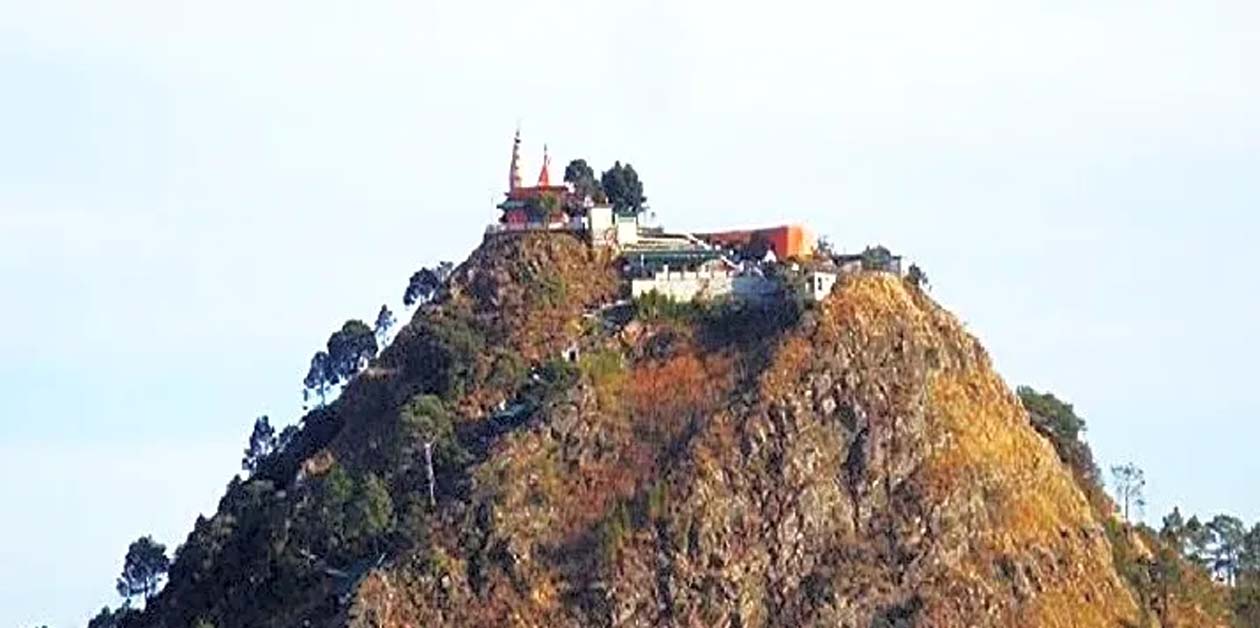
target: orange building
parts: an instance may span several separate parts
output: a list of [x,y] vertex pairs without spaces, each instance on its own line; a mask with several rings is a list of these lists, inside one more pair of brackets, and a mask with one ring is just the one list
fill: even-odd
[[817,245],[816,236],[804,225],[791,224],[759,229],[729,231],[710,233],[697,233],[695,236],[712,245],[743,250],[747,250],[757,245],[765,245],[767,249],[773,251],[776,259],[782,260],[807,257],[813,254]]

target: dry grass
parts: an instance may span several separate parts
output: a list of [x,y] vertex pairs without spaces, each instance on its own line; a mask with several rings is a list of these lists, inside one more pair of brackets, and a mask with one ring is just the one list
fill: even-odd
[[[961,500],[981,490],[986,509],[972,525],[980,534],[972,540],[964,568],[992,579],[996,560],[1018,555],[1032,561],[1043,575],[1043,589],[1025,605],[1012,609],[1015,624],[1035,626],[1114,626],[1137,617],[1137,604],[1114,572],[1109,550],[1086,498],[1057,457],[1049,443],[1034,433],[1013,395],[991,371],[968,371],[937,374],[931,379],[929,389],[935,447],[923,465],[929,485],[938,491],[933,500]],[[1054,562],[1039,560],[1037,556],[1054,556]],[[1092,531],[1092,536],[1083,539],[1081,531]]]

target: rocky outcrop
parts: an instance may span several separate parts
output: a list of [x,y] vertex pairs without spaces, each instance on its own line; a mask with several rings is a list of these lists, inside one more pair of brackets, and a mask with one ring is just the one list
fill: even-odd
[[[1037,434],[976,340],[921,291],[891,274],[862,273],[846,278],[823,303],[808,307],[788,302],[764,309],[684,308],[650,314],[606,306],[625,294],[613,262],[567,236],[533,235],[489,241],[455,272],[445,293],[421,309],[390,348],[331,407],[313,414],[286,464],[228,495],[219,515],[198,525],[183,561],[142,625],[175,627],[190,618],[210,618],[219,626],[809,626],[1117,626],[1142,622],[1139,604],[1117,574],[1102,523],[1049,443]],[[396,523],[389,534],[335,547],[322,541],[320,479],[308,470],[297,483],[284,470],[338,466],[382,479],[390,488]],[[450,424],[423,417],[429,439],[437,438],[437,507],[427,506],[427,479],[418,471],[407,407],[420,397]],[[333,559],[310,550],[323,544],[370,567],[328,569]]]
[[[502,440],[489,460],[473,472],[480,482],[462,516],[435,522],[434,544],[396,571],[408,602],[378,625],[469,625],[477,623],[534,625],[929,626],[1114,626],[1138,618],[1137,605],[1114,571],[1104,529],[1048,443],[1032,430],[1017,400],[993,371],[983,348],[951,316],[894,276],[873,273],[851,277],[820,307],[766,342],[706,348],[703,326],[658,326],[638,342],[642,348],[665,335],[676,335],[665,354],[609,344],[627,360],[616,384],[583,381],[531,428]],[[482,537],[471,542],[459,530],[478,529]]]

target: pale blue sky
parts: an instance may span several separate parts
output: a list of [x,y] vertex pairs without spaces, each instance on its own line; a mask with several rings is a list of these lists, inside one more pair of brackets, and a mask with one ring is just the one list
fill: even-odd
[[144,532],[175,548],[199,512],[211,512],[236,467],[252,417],[297,418],[301,377],[312,353],[346,317],[372,317],[382,301],[397,307],[407,275],[422,264],[463,257],[476,244],[504,182],[511,131],[522,121],[530,173],[546,140],[558,165],[579,156],[602,168],[617,159],[633,162],[663,223],[682,229],[804,220],[849,250],[881,241],[922,264],[939,297],[982,338],[1008,382],[1045,387],[1077,403],[1102,465],[1132,460],[1147,470],[1152,520],[1172,506],[1260,518],[1259,406],[1251,378],[1260,344],[1256,238],[1260,197],[1260,4],[1236,1],[866,2],[681,3],[299,2],[0,2],[0,435],[0,625],[79,626],[103,603],[117,604],[112,585],[128,542]]

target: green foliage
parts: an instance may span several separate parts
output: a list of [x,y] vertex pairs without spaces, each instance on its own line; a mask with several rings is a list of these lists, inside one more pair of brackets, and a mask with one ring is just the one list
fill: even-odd
[[437,294],[443,284],[453,271],[453,265],[449,262],[442,262],[431,268],[421,268],[410,277],[403,296],[404,305],[410,307],[416,304],[425,304],[432,300]]
[[568,292],[568,287],[562,278],[554,274],[544,274],[539,279],[536,285],[537,291],[531,291],[531,295],[536,295],[541,298],[542,302],[551,307],[559,306],[565,302]]
[[572,185],[575,193],[580,199],[590,198],[597,203],[605,199],[600,182],[596,179],[594,171],[584,159],[575,159],[567,165],[564,174],[563,180]]
[[695,302],[680,302],[654,290],[634,299],[635,317],[640,320],[651,322],[691,322],[699,319],[702,313],[702,306]]
[[624,502],[618,502],[606,515],[598,525],[596,531],[600,555],[605,564],[609,564],[615,561],[620,548],[626,537],[632,530],[632,524],[629,510]]
[[1140,514],[1145,505],[1144,491],[1145,483],[1144,472],[1132,462],[1124,465],[1117,465],[1110,467],[1117,500],[1121,506],[1122,514],[1126,520],[1131,520],[1131,515]]
[[395,522],[392,498],[385,484],[376,474],[368,473],[361,480],[357,492],[350,501],[349,519],[352,541],[368,541],[368,544],[375,545],[393,530]]
[[1253,628],[1260,625],[1260,578],[1252,577],[1241,581],[1231,590],[1230,603],[1234,617],[1233,625],[1239,628]]
[[347,381],[354,377],[378,351],[375,332],[360,320],[348,320],[341,328],[330,336],[327,345],[329,360],[333,373],[342,380]]
[[896,261],[889,249],[881,245],[876,245],[865,249],[862,254],[862,265],[864,270],[891,272],[896,269]]
[[340,381],[334,372],[327,352],[322,350],[316,352],[313,356],[306,376],[303,381],[304,388],[303,393],[304,401],[308,401],[311,395],[315,393],[319,398],[319,406],[323,407],[326,403],[328,391]]
[[1218,514],[1206,526],[1212,537],[1213,541],[1210,548],[1211,561],[1210,565],[1214,573],[1225,582],[1232,584],[1236,581],[1238,575],[1240,558],[1244,551],[1244,545],[1248,533],[1242,521],[1230,515]]
[[542,214],[540,217],[548,221],[556,219],[561,208],[560,198],[556,195],[552,193],[543,193],[539,199],[539,208]]
[[343,562],[353,561],[369,552],[379,551],[394,528],[395,520],[393,500],[384,482],[371,472],[356,476],[350,473],[341,464],[334,464],[324,475],[314,490],[310,517],[304,520],[304,535],[311,543],[316,552],[332,560]]
[[468,383],[474,381],[476,373],[476,359],[487,350],[487,339],[471,316],[453,313],[432,322],[428,329],[431,334],[434,361],[428,366],[428,375],[433,378],[435,391],[447,397],[457,397],[463,394]]
[[317,351],[312,358],[308,372],[303,381],[304,386],[303,395],[305,402],[313,393],[319,397],[321,408],[326,402],[328,391],[344,381],[349,381],[378,353],[377,333],[360,320],[350,320],[328,338],[326,351]]
[[128,618],[136,614],[135,610],[124,604],[125,605],[115,610],[111,610],[108,606],[103,607],[96,616],[89,620],[86,628],[122,628]]
[[1085,429],[1085,421],[1076,414],[1072,405],[1059,399],[1052,393],[1041,393],[1028,386],[1019,386],[1015,392],[1029,415],[1032,426],[1052,443],[1061,460],[1087,483],[1087,490],[1101,485],[1100,473],[1094,461],[1091,450],[1081,437]]
[[1206,567],[1209,563],[1208,551],[1212,541],[1212,532],[1196,515],[1186,521],[1181,537],[1183,554],[1189,559],[1198,564]]
[[554,307],[562,305],[565,301],[569,292],[569,287],[562,276],[548,268],[539,268],[526,266],[515,269],[515,278],[522,286],[526,299],[530,304]]
[[123,569],[115,587],[122,597],[129,599],[140,596],[146,601],[157,593],[162,579],[169,569],[170,565],[165,546],[154,541],[151,536],[146,535],[131,544],[125,556]]
[[379,312],[374,325],[374,330],[378,343],[383,347],[388,337],[389,333],[394,326],[396,321],[394,315],[387,305],[383,304]]
[[1016,393],[1029,414],[1035,428],[1060,441],[1073,441],[1077,439],[1086,426],[1084,420],[1077,416],[1072,405],[1061,401],[1051,393],[1039,393],[1028,386],[1019,386]]
[[262,625],[255,620],[292,605],[295,598],[304,595],[318,584],[320,576],[314,570],[310,559],[301,552],[311,549],[321,553],[325,545],[306,543],[305,539],[316,537],[294,513],[294,507],[302,501],[285,500],[272,481],[256,477],[244,482],[238,476],[230,483],[216,515],[209,518],[199,516],[186,542],[177,550],[166,587],[170,599],[179,600],[174,606],[162,605],[165,625],[192,626],[199,619],[218,621],[230,616],[237,625]]
[[405,546],[411,548],[424,547],[427,537],[430,507],[428,503],[413,491],[406,494],[398,508],[397,535]]
[[1158,614],[1165,617],[1169,615],[1169,610],[1173,603],[1173,596],[1185,588],[1183,580],[1185,576],[1186,564],[1180,555],[1172,548],[1164,544],[1159,544],[1154,549],[1155,556],[1150,568],[1150,577],[1154,596],[1152,605]]
[[906,275],[906,280],[917,289],[924,289],[929,287],[929,281],[925,272],[916,264],[911,264]]
[[528,367],[517,352],[501,351],[496,352],[486,383],[486,387],[496,390],[504,391],[505,395],[510,397],[521,384],[528,371]]
[[528,385],[521,395],[523,402],[535,407],[543,405],[562,395],[579,381],[581,374],[578,366],[563,359],[556,358],[545,363],[535,371]]
[[601,177],[602,188],[612,206],[614,211],[621,214],[637,214],[642,212],[647,199],[643,194],[643,186],[636,172],[630,164],[622,165],[618,160],[610,170],[604,172]]
[[1106,519],[1105,524],[1105,529],[1113,551],[1113,562],[1121,576],[1139,591],[1149,591],[1151,586],[1151,578],[1142,561],[1141,554],[1131,539],[1129,526],[1113,519]]
[[1239,556],[1238,567],[1241,574],[1249,574],[1255,579],[1260,579],[1260,521],[1247,532],[1243,539],[1241,552]]
[[278,447],[278,439],[274,428],[270,425],[268,416],[263,415],[256,419],[242,462],[242,469],[248,472],[252,475],[258,470],[260,466]]
[[620,352],[609,349],[601,349],[584,354],[578,361],[578,368],[583,378],[598,387],[614,379],[624,372],[625,367],[624,358]]
[[411,461],[419,460],[422,454],[424,443],[431,443],[433,447],[433,456],[435,465],[447,468],[461,466],[470,459],[470,454],[459,441],[455,432],[454,414],[448,409],[442,399],[434,395],[423,394],[412,397],[399,413],[406,441],[405,453]]

